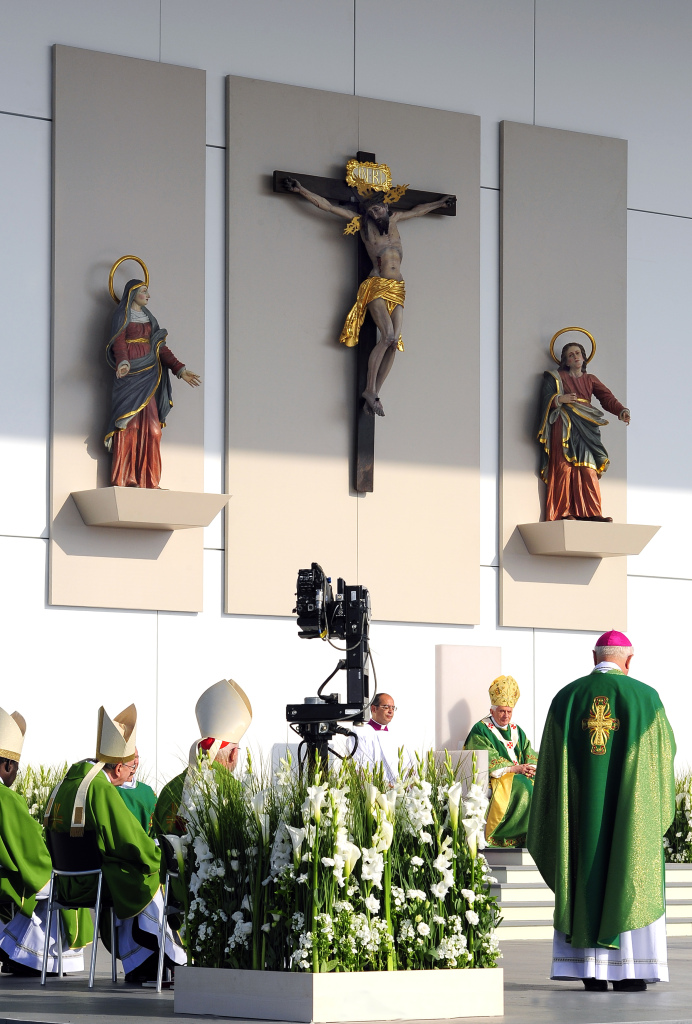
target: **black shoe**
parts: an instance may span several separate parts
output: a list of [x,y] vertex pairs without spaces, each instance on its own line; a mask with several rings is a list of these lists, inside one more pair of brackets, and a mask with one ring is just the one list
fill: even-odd
[[125,982],[132,984],[140,984],[157,979],[158,961],[158,954],[150,956],[134,970],[125,974]]
[[6,966],[7,972],[15,976],[24,977],[41,977],[41,971],[21,963],[11,960]]
[[603,992],[608,990],[608,984],[607,980],[592,978],[582,979],[584,987],[586,991],[594,991]]
[[626,979],[618,981],[613,981],[613,990],[617,992],[630,992],[645,991],[647,988],[647,984],[644,980],[638,979]]

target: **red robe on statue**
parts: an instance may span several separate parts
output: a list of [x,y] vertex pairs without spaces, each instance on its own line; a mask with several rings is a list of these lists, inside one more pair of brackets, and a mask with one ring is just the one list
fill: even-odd
[[[599,474],[590,466],[576,465],[568,461],[563,454],[563,422],[559,417],[551,428],[550,450],[545,515],[546,521],[558,520],[570,515],[582,519],[602,516]],[[606,411],[618,417],[625,407],[597,377],[589,373],[583,373],[578,377],[573,376],[566,370],[559,370],[565,394],[576,393],[578,397],[590,403],[594,394]]]
[[[113,437],[111,480],[111,485],[149,488],[159,488],[161,474],[161,457],[160,453],[161,429],[155,393],[143,409],[130,419],[125,428],[115,430]],[[129,361],[148,355],[150,351],[151,323],[131,322],[114,340],[112,348],[117,368],[124,361]],[[159,351],[160,362],[177,375],[184,367],[166,345],[161,345]]]

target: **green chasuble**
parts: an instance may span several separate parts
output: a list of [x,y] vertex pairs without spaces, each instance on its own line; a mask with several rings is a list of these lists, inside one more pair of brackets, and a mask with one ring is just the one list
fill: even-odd
[[123,785],[115,787],[129,809],[133,813],[148,834],[151,830],[152,819],[156,803],[156,795],[151,787],[144,783],[138,781],[134,787],[127,787]]
[[[119,918],[126,919],[136,916],[150,903],[159,886],[160,852],[153,839],[146,834],[139,822],[127,807],[106,775],[101,771],[93,780],[87,792],[85,802],[85,829],[96,831],[98,844],[102,857],[103,876]],[[71,766],[56,794],[47,827],[63,833],[70,830],[72,812],[80,783],[93,767],[93,761],[82,761]],[[67,879],[69,895],[95,894],[96,882],[91,879]]]
[[619,948],[619,933],[645,927],[665,914],[663,837],[675,813],[674,737],[656,690],[620,672],[615,671],[594,672],[564,687],[552,701],[541,741],[540,772],[537,776],[528,831],[528,847],[545,881],[555,893],[554,925],[577,948]]
[[[520,847],[524,845],[528,826],[534,780],[524,775],[507,772],[499,778],[490,778],[492,793],[486,824],[486,841],[490,847]],[[488,768],[490,773],[515,764],[537,764],[537,756],[523,730],[512,723],[505,729],[500,729],[488,716],[473,726],[464,744],[466,750],[488,750]],[[517,761],[511,758],[506,744],[510,745]]]
[[187,830],[185,821],[178,816],[184,786],[187,775],[187,768],[181,773],[164,786],[156,802],[152,819],[151,834],[157,838],[161,835],[183,835]]
[[[30,814],[24,798],[0,783],[0,891],[3,900],[12,900],[20,912],[31,918],[36,903],[35,894],[41,890],[50,879],[51,871],[51,862],[40,825]],[[62,911],[63,924],[71,948],[80,948],[92,941],[93,929],[88,910]]]

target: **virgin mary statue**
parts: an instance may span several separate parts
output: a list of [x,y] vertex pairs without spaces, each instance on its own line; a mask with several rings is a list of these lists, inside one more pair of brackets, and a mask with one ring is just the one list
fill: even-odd
[[162,428],[172,405],[171,372],[195,388],[201,383],[201,378],[187,369],[164,343],[168,332],[160,327],[155,317],[146,307],[150,297],[147,284],[139,280],[129,280],[112,319],[106,355],[108,364],[115,371],[110,419],[104,441],[106,448],[112,452],[111,485],[158,489],[161,477],[161,462],[160,447]]

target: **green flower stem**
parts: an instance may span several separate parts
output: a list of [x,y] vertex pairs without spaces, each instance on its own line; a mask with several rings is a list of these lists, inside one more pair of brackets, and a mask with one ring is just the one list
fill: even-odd
[[[394,934],[391,915],[391,888],[392,880],[391,847],[384,855],[384,897],[385,913],[388,933],[392,936]],[[394,955],[393,946],[388,949],[387,960],[387,970],[392,971],[396,969]]]
[[312,964],[314,973],[319,973],[320,969],[319,954],[317,946],[317,931],[316,927],[317,915],[318,881],[319,853],[319,825],[316,821],[315,828],[315,840],[313,848],[312,873],[312,894],[311,917],[311,929],[313,938],[312,947]]

